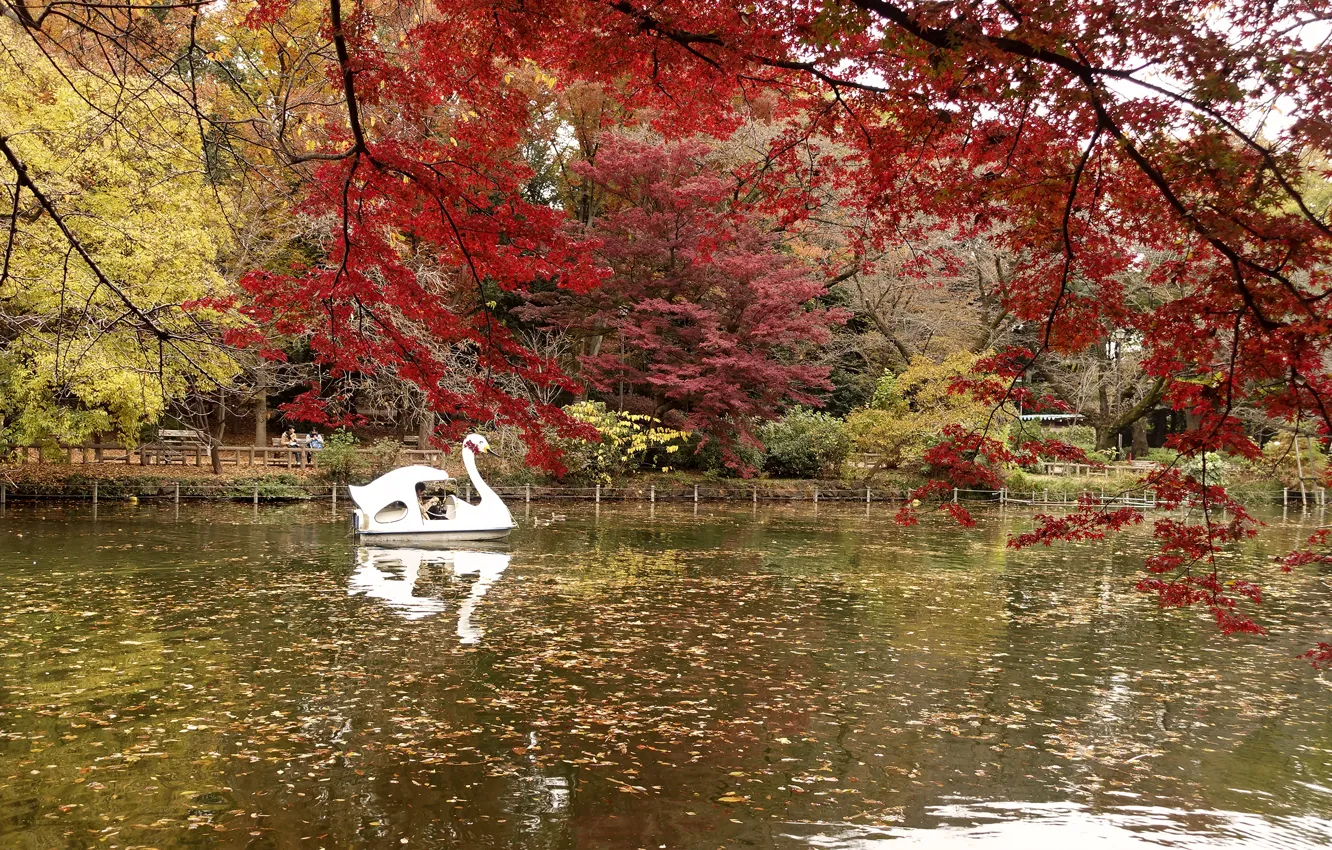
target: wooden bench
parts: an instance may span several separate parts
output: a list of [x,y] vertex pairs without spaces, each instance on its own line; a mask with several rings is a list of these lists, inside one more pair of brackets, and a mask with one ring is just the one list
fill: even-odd
[[159,429],[155,441],[141,450],[141,463],[155,462],[168,464],[178,461],[182,464],[186,463],[187,452],[192,453],[196,465],[201,465],[201,457],[208,452],[208,439],[195,429]]

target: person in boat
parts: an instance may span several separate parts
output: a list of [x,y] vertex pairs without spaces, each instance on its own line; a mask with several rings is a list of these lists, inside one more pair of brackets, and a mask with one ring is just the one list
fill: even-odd
[[415,486],[417,498],[421,508],[423,516],[433,519],[443,518],[445,514],[445,509],[437,496],[427,494],[424,482],[418,482]]

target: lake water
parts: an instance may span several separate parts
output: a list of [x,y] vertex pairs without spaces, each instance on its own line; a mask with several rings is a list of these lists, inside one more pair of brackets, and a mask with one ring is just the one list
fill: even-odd
[[1233,562],[1272,585],[1262,616],[1272,636],[1223,638],[1198,612],[1161,611],[1131,588],[1149,542],[1141,531],[1108,542],[1011,553],[1004,536],[1028,527],[1025,514],[990,514],[969,532],[932,517],[907,530],[891,524],[891,507],[610,506],[533,504],[508,546],[482,551],[359,550],[327,506],[154,505],[11,505],[0,517],[0,847],[9,848],[802,848],[1021,846],[1311,847],[1332,844],[1332,686],[1295,656],[1327,635],[1332,618],[1332,573],[1311,568],[1283,577],[1264,564],[1318,525],[1319,515],[1277,517]]

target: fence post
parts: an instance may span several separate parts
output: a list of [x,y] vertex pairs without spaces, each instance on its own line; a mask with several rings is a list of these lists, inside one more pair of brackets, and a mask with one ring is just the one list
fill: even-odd
[[871,500],[871,490],[868,486],[866,489],[866,504],[870,504]]
[[1049,492],[1048,488],[1044,490],[1043,499],[1043,503],[1048,504],[1049,502]]
[[525,502],[530,504],[531,498],[531,484],[527,483],[525,486]]
[[698,503],[699,499],[698,490],[698,485],[694,483],[693,488],[693,499],[694,503]]
[[655,485],[650,485],[650,502],[655,503]]
[[1288,500],[1288,492],[1289,492],[1288,488],[1283,488],[1283,496],[1282,501],[1283,505],[1287,504]]
[[752,501],[755,506],[757,503],[757,489],[755,486],[752,490]]
[[259,484],[255,483],[253,487],[253,505],[257,508],[259,501]]
[[595,485],[595,489],[594,500],[596,504],[599,504],[601,500],[601,486],[599,483]]
[[1006,503],[1006,488],[1002,488],[999,492],[999,501],[1002,506]]
[[93,483],[92,501],[93,505],[97,505],[98,501],[98,482],[95,480]]
[[336,515],[337,507],[337,485],[335,484],[331,486],[332,504],[332,513]]
[[954,504],[958,502],[958,494],[959,492],[957,487],[953,487],[953,496],[952,500]]
[[174,493],[173,500],[174,504],[179,505],[180,499],[180,486],[179,482],[175,482],[174,489]]
[[3,484],[0,484],[0,507],[5,506],[7,492],[6,494],[7,485]]
[[816,486],[813,491],[813,498],[814,504],[818,505],[817,504],[819,500],[819,491]]

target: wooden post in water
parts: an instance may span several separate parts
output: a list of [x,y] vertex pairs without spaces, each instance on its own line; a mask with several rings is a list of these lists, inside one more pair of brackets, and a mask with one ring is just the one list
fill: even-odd
[[871,503],[871,490],[867,485],[866,492],[866,496],[865,500],[867,505]]
[[755,486],[752,490],[752,502],[756,507],[757,501],[757,489]]
[[953,491],[953,496],[952,500],[954,504],[958,502],[958,488],[954,486]]
[[335,483],[331,488],[331,495],[332,513],[336,516],[337,510],[337,486]]
[[174,489],[174,495],[173,500],[174,504],[179,505],[180,499],[180,486],[179,482],[175,482]]
[[253,504],[256,509],[259,503],[259,485],[256,481],[253,488]]
[[530,482],[525,485],[525,502],[530,504],[531,498],[531,486]]
[[650,502],[655,504],[655,485],[650,485]]
[[95,479],[93,483],[92,501],[93,505],[97,505],[98,501],[98,483]]
[[6,492],[7,488],[5,484],[0,484],[0,507],[4,507],[6,500]]
[[600,496],[601,492],[601,487],[599,483],[595,485],[594,502],[599,505],[601,500]]
[[819,500],[819,491],[816,486],[813,491],[813,498],[814,504],[818,505],[817,504]]
[[694,483],[693,488],[693,500],[696,505],[699,500],[698,489],[698,485]]

